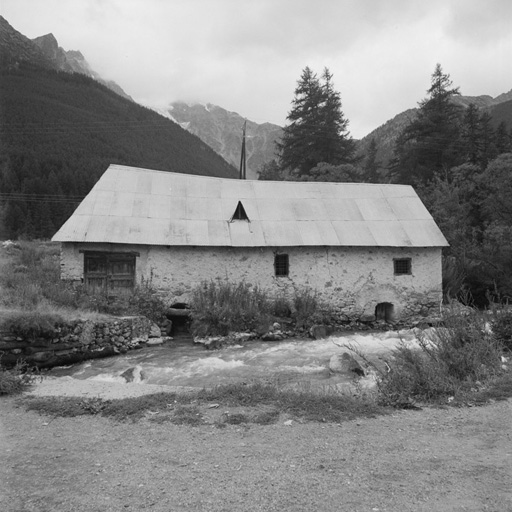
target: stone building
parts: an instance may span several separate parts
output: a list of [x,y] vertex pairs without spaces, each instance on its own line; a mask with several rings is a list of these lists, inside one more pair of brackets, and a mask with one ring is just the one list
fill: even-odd
[[128,293],[138,283],[145,281],[166,293],[170,302],[187,302],[191,289],[206,280],[217,279],[255,284],[273,294],[290,296],[294,290],[307,287],[315,290],[343,316],[353,319],[361,318],[404,319],[412,315],[427,314],[438,309],[442,296],[441,251],[448,243],[411,186],[402,185],[302,182],[278,182],[223,179],[111,165],[72,215],[52,239],[61,242],[61,274],[63,279],[84,282],[89,289]]

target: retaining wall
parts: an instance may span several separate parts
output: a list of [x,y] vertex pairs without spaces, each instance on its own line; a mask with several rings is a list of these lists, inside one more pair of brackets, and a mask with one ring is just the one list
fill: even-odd
[[149,339],[154,333],[155,325],[145,317],[137,316],[135,317],[125,317],[103,322],[78,320],[63,324],[56,324],[53,332],[48,332],[43,335],[24,338],[10,331],[0,331],[0,351],[2,364],[8,366],[13,365],[20,360],[26,361],[30,365],[42,368],[75,363],[83,360],[104,357],[122,353],[145,346]]

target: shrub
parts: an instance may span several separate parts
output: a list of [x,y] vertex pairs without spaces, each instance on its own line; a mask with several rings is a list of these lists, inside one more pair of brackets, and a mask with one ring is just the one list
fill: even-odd
[[508,309],[494,310],[491,317],[491,323],[492,331],[498,342],[500,342],[505,349],[512,352],[512,310]]
[[293,300],[293,312],[292,316],[298,328],[305,327],[310,327],[315,324],[328,324],[334,322],[335,318],[331,307],[327,304],[322,302],[319,297],[318,293],[310,288],[295,289]]
[[16,335],[28,341],[41,337],[46,338],[53,337],[57,329],[57,325],[63,323],[63,318],[59,315],[52,313],[42,313],[38,311],[24,311],[22,312],[16,312],[5,315],[2,324],[3,329],[7,330]]
[[270,303],[264,292],[258,286],[254,287],[245,283],[234,284],[227,282],[212,282],[205,282],[193,291],[191,303],[192,333],[198,336],[225,335],[233,331],[243,331],[257,328],[264,323],[268,325],[270,318]]
[[14,368],[8,369],[2,366],[0,361],[0,395],[7,395],[18,394],[28,389],[34,382],[37,377],[37,375],[28,369],[24,362],[18,362]]
[[468,316],[453,316],[445,320],[445,326],[431,331],[430,335],[422,335],[419,339],[419,348],[414,348],[402,343],[393,354],[393,358],[389,362],[389,372],[380,372],[379,391],[382,402],[395,405],[403,405],[415,400],[434,401],[444,396],[463,394],[478,385],[495,377],[500,371],[501,358],[500,345],[493,335],[485,331],[485,322],[480,314],[474,311]]
[[158,295],[155,289],[148,283],[143,282],[141,286],[137,286],[128,301],[130,310],[134,313],[145,316],[154,322],[161,323],[166,317],[166,313],[168,309],[168,305]]

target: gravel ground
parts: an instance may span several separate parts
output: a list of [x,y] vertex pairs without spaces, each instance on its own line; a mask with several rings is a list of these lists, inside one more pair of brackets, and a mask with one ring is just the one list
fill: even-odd
[[[251,425],[247,427],[232,425],[219,429],[211,425],[195,427],[153,423],[149,419],[134,423],[120,423],[100,417],[52,418],[25,411],[13,398],[0,398],[0,510],[8,512],[98,512],[130,510],[173,511],[309,511],[390,511],[512,511],[512,401],[498,402],[485,407],[460,409],[427,409],[420,411],[400,411],[392,415],[337,424],[299,423],[284,424],[285,418],[270,426]],[[149,386],[115,384],[58,379],[37,385],[35,393],[114,398],[152,390]]]

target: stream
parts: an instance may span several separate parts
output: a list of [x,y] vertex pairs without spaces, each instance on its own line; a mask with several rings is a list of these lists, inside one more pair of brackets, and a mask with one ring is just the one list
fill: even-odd
[[376,360],[390,353],[401,340],[414,343],[416,338],[413,330],[399,332],[393,331],[336,335],[320,340],[302,340],[293,339],[277,342],[250,341],[245,344],[225,347],[219,350],[206,350],[200,345],[194,344],[189,340],[174,340],[158,346],[151,346],[109,358],[89,360],[72,366],[54,368],[47,373],[53,377],[66,376],[79,379],[124,383],[129,380],[135,383],[193,387],[199,388],[237,382],[249,382],[257,380],[277,381],[286,385],[294,385],[301,383],[329,386],[352,381],[351,377],[330,373],[329,364],[330,357],[348,350],[340,345],[351,344],[372,360]]

